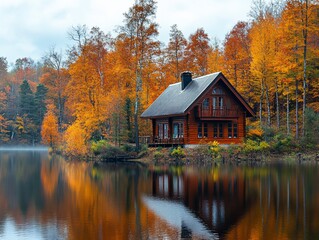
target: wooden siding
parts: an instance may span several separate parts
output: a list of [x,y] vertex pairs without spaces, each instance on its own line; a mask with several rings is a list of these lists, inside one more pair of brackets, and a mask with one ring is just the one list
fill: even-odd
[[[196,119],[193,111],[191,111],[191,112],[188,116],[188,122],[187,127],[188,131],[186,144],[196,144],[208,142],[213,141],[217,141],[221,144],[227,144],[234,143],[239,144],[237,143],[242,143],[245,136],[245,128],[244,124],[245,114],[242,112],[239,117],[233,120],[229,120],[225,121],[226,120],[218,121],[214,120],[205,121],[201,121],[203,123],[207,123],[208,129],[208,137],[203,138],[205,137],[199,138],[198,135],[198,124],[200,120]],[[238,137],[236,138],[228,138],[228,123],[230,122],[237,123],[238,125]],[[214,123],[218,123],[223,124],[223,138],[214,138],[213,135],[213,127]]]
[[[184,133],[183,144],[195,144],[206,143],[214,141],[217,141],[221,144],[242,143],[244,139],[245,135],[246,114],[241,104],[238,102],[233,94],[223,82],[219,82],[208,89],[205,92],[197,101],[190,110],[185,117],[176,116],[172,116],[164,118],[152,119],[153,129],[153,141],[158,140],[158,123],[168,123],[168,139],[164,139],[168,144],[174,142],[173,135],[173,123],[177,121],[179,122],[183,122]],[[224,109],[235,109],[237,114],[231,114],[228,115],[226,110],[223,115],[218,115],[203,116],[201,110],[205,99],[209,98],[210,110],[208,111],[212,112],[212,98],[215,96],[222,96],[223,98]],[[198,137],[198,122],[207,123],[207,137]],[[228,123],[237,123],[237,137],[228,138]],[[214,137],[213,132],[215,123],[222,124],[223,133],[223,137]],[[212,92],[214,88],[218,88],[222,90],[223,94],[216,94]]]

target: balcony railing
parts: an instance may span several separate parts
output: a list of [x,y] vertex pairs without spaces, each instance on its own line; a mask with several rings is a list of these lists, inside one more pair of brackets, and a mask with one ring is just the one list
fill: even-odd
[[199,117],[202,118],[215,118],[232,117],[237,117],[239,116],[239,112],[238,109],[229,109],[226,108],[222,109],[201,109],[199,112]]
[[153,144],[157,144],[161,145],[162,143],[162,145],[167,144],[177,145],[182,144],[180,145],[184,144],[184,138],[178,137],[180,138],[160,138],[156,136],[152,139],[151,143]]
[[184,138],[181,137],[177,138],[160,138],[157,136],[153,137],[149,136],[139,136],[139,143],[143,144],[160,145],[182,145],[186,142],[184,142]]

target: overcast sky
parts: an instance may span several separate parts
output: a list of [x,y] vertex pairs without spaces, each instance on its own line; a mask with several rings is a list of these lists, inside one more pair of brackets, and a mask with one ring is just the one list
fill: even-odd
[[[18,58],[29,57],[37,61],[53,46],[58,50],[64,52],[67,47],[71,44],[67,34],[71,27],[86,24],[89,28],[96,26],[106,33],[110,33],[115,36],[114,29],[118,26],[123,24],[123,14],[134,4],[135,0],[0,0],[0,56],[7,57],[8,63],[13,63]],[[248,20],[248,14],[253,0],[157,0],[157,8],[156,21],[159,25],[159,40],[166,43],[169,39],[170,26],[176,24],[183,33],[186,38],[197,30],[197,28],[203,27],[211,39],[216,37],[222,42],[225,36],[239,20]]]

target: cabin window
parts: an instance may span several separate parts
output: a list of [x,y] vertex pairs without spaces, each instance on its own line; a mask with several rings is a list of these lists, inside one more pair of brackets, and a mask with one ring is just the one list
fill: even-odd
[[177,122],[173,123],[173,138],[183,138],[184,131],[183,127],[183,123],[181,122]]
[[168,137],[168,125],[166,122],[164,125],[163,123],[164,135],[164,139],[167,139]]
[[202,124],[205,126],[203,126],[204,132],[204,137],[206,137],[207,139],[208,135],[208,124],[206,123]]
[[238,137],[238,127],[237,123],[233,123],[233,137],[236,138]]
[[212,98],[213,102],[212,100],[212,105],[213,109],[217,109],[217,97],[214,97]]
[[213,137],[216,138],[223,138],[223,124],[221,123],[214,123],[213,126]]
[[220,95],[224,94],[223,90],[221,88],[217,87],[213,89],[212,94],[217,95],[215,94]]
[[232,138],[232,124],[230,121],[228,124],[228,138]]
[[213,113],[214,117],[216,115],[220,115],[221,111],[213,111],[216,110],[222,110],[224,107],[224,98],[222,97],[213,97],[212,100],[212,105]]
[[223,138],[223,124],[221,123],[219,123],[219,138]]
[[198,138],[203,138],[201,137],[207,138],[208,136],[208,124],[207,122],[201,123],[203,122],[199,122],[198,125]]
[[198,138],[202,138],[203,137],[202,132],[202,122],[199,122],[198,125]]
[[161,123],[159,124],[158,125],[158,137],[159,139],[163,139],[163,124]]
[[238,136],[238,127],[237,123],[235,123],[229,122],[228,125],[228,138],[237,138]]
[[218,105],[219,109],[223,109],[223,108],[224,102],[223,104],[224,100],[223,102],[223,97],[218,97]]
[[159,123],[158,126],[158,135],[159,139],[167,139],[168,137],[168,124],[166,123]]
[[203,108],[204,110],[208,110],[209,108],[209,98],[206,98],[203,102]]
[[213,125],[213,137],[216,138],[218,137],[218,127],[216,123]]

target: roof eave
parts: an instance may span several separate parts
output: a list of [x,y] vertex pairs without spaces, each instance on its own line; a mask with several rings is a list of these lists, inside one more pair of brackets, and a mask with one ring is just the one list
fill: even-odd
[[168,114],[166,115],[159,115],[145,116],[141,116],[141,118],[148,119],[155,119],[164,118],[175,117],[184,116],[188,113],[183,112],[185,113]]

